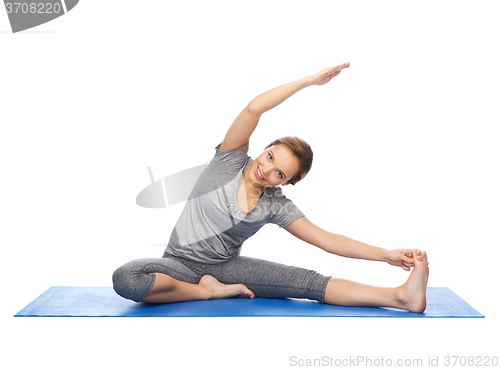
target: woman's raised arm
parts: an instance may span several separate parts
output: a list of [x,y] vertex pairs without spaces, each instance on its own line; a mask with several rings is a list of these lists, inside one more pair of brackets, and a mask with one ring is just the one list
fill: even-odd
[[250,138],[258,123],[262,114],[278,105],[299,91],[306,87],[313,85],[321,85],[325,84],[340,73],[342,69],[349,67],[350,63],[344,63],[333,67],[326,68],[314,74],[272,89],[254,98],[242,111],[231,125],[219,149],[224,151],[228,151],[239,147],[246,143]]

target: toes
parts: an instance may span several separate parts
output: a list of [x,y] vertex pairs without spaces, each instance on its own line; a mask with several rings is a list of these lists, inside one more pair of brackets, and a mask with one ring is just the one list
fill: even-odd
[[255,296],[255,294],[243,284],[237,284],[236,286],[238,287],[239,291],[239,296],[244,297],[252,298],[252,300]]
[[255,298],[255,294],[249,289],[245,287],[246,291],[246,295],[250,298],[252,299]]
[[427,259],[427,255],[425,251],[421,252],[422,251],[419,251],[419,255],[417,256],[417,260],[420,261],[428,260]]
[[249,291],[248,291],[246,292],[245,292],[241,294],[240,293],[240,297],[248,298],[252,299],[255,298],[255,294],[253,292]]

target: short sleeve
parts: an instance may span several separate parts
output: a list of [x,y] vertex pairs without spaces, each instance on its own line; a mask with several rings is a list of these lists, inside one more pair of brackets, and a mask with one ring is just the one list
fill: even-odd
[[281,228],[283,228],[290,225],[291,223],[304,216],[303,212],[302,212],[290,199],[286,198],[280,206],[272,216],[269,222],[277,225]]
[[248,160],[249,141],[240,147],[229,151],[223,151],[219,149],[222,143],[215,147],[216,152],[213,159],[225,165],[233,166],[238,169],[242,168],[247,162]]

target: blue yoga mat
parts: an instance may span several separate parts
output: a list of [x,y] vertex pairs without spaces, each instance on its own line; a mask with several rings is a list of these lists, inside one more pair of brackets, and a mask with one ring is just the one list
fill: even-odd
[[427,307],[424,313],[418,314],[396,309],[383,308],[349,307],[336,306],[319,303],[315,301],[294,299],[240,298],[175,303],[158,305],[151,305],[129,301],[117,295],[111,287],[75,287],[53,286],[14,316],[19,317],[28,316],[51,317],[212,317],[257,316],[344,317],[484,317],[464,300],[447,288],[429,287],[427,291]]

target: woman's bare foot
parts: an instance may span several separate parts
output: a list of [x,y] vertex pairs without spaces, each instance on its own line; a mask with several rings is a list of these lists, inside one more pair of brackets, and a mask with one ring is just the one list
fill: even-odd
[[418,251],[415,259],[413,271],[405,284],[399,287],[400,293],[399,300],[402,304],[402,308],[412,312],[423,313],[426,307],[426,291],[429,272],[427,257],[426,252],[422,252]]
[[234,297],[243,297],[254,298],[255,296],[253,292],[248,289],[245,285],[241,284],[224,284],[220,283],[217,279],[209,275],[205,275],[200,279],[199,286],[205,288],[207,292],[208,299],[218,299]]

